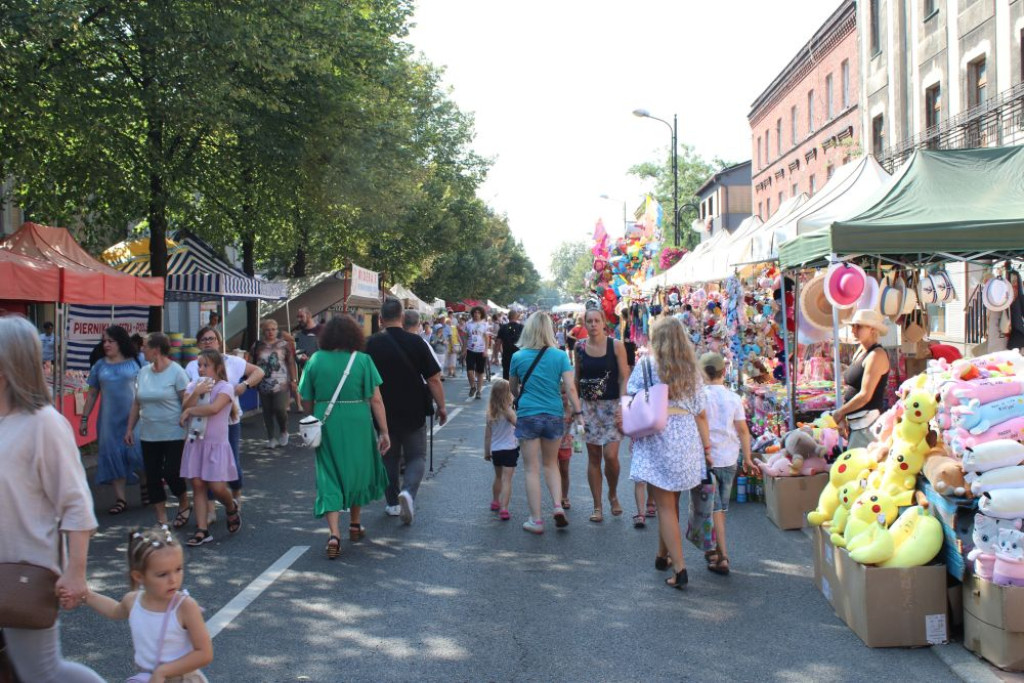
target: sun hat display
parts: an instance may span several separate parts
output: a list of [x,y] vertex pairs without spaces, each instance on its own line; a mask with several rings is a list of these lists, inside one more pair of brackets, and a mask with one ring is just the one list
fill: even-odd
[[811,326],[821,329],[832,329],[832,305],[825,295],[825,273],[818,273],[800,289],[800,303],[801,315]]
[[937,298],[939,303],[948,303],[956,300],[957,297],[953,282],[947,270],[943,269],[932,274],[932,278],[935,284]]
[[894,279],[889,278],[882,283],[877,310],[883,315],[895,320],[902,312],[906,289],[905,284],[901,278]]
[[797,335],[798,343],[802,345],[807,345],[826,341],[832,339],[831,328],[826,329],[812,325],[805,317],[801,316],[797,328]]
[[932,305],[940,303],[940,298],[935,279],[931,274],[927,274],[920,278],[917,289],[918,300],[921,305]]
[[1013,298],[1012,291],[1008,282],[1001,277],[995,277],[988,280],[984,285],[982,289],[982,298],[986,309],[990,311],[1002,311],[1007,309],[1011,305]]
[[851,325],[861,325],[873,328],[884,334],[888,332],[888,325],[884,316],[876,310],[872,309],[859,309],[854,314],[850,322]]
[[871,276],[866,276],[864,290],[861,296],[857,302],[852,308],[855,310],[860,309],[874,309],[878,306],[879,292],[879,283],[877,279]]
[[825,296],[832,305],[838,308],[849,308],[856,304],[864,290],[866,277],[864,270],[855,264],[842,262],[831,264],[826,273],[824,286]]
[[903,305],[901,311],[904,316],[909,314],[916,310],[918,303],[918,297],[916,288],[912,287],[906,287],[904,291],[904,296]]

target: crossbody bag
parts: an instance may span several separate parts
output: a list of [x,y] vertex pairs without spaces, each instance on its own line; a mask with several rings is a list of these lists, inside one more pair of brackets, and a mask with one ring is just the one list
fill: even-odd
[[[583,378],[579,379],[580,397],[584,400],[593,401],[602,399],[606,393],[611,374],[611,364],[616,362],[614,346],[614,342],[610,337],[606,346],[606,364],[610,367],[598,378]],[[577,361],[578,365],[582,362],[582,358],[586,355],[586,341],[581,345],[576,345]]]
[[[389,340],[396,349],[403,363],[412,374],[416,376],[422,377],[422,373],[415,368],[406,352],[394,338],[384,330],[381,334]],[[426,383],[422,383],[422,388],[424,407],[424,415],[429,416],[434,414],[434,405],[432,396]]]
[[306,447],[313,448],[318,448],[322,439],[322,427],[329,417],[341,391],[350,373],[357,352],[352,350],[348,363],[327,407],[322,421],[311,415],[301,419],[299,423],[300,434]]
[[519,400],[525,392],[527,382],[537,365],[548,348],[547,346],[543,346],[528,369],[522,380],[520,387],[518,396],[515,397],[513,401],[513,409],[518,410]]

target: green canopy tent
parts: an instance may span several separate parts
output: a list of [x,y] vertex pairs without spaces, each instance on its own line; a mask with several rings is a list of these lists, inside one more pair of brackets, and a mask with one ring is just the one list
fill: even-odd
[[826,264],[832,254],[841,257],[862,255],[883,256],[900,263],[919,264],[948,260],[990,261],[1019,257],[1024,251],[1024,146],[957,150],[918,150],[880,197],[874,197],[857,215],[783,243],[779,249],[780,264],[785,269]]

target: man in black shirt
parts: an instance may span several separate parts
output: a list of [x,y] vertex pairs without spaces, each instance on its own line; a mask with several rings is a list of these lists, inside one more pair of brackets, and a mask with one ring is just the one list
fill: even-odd
[[508,322],[500,326],[496,336],[502,345],[502,374],[504,379],[508,380],[510,375],[510,365],[512,356],[518,349],[517,343],[524,327],[519,321],[520,314],[518,310],[513,309],[508,312]]
[[[385,408],[392,446],[383,458],[389,479],[386,495],[386,514],[400,517],[405,524],[411,524],[414,517],[414,499],[425,472],[426,438],[426,417],[433,401],[441,426],[447,422],[447,415],[440,368],[430,349],[418,335],[402,330],[403,309],[400,300],[389,298],[383,302],[380,314],[381,331],[367,340],[366,351],[373,360],[383,380],[380,390]],[[404,476],[400,484],[400,466],[404,458]]]

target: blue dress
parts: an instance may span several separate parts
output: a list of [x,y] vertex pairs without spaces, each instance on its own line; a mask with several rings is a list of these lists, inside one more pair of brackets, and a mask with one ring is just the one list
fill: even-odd
[[144,469],[136,426],[136,436],[133,447],[124,444],[124,437],[135,394],[135,382],[141,366],[134,358],[117,363],[111,363],[103,357],[92,367],[87,381],[90,388],[98,388],[101,399],[97,429],[99,450],[96,483],[105,484],[118,479],[128,479],[128,483],[137,483],[135,472]]

